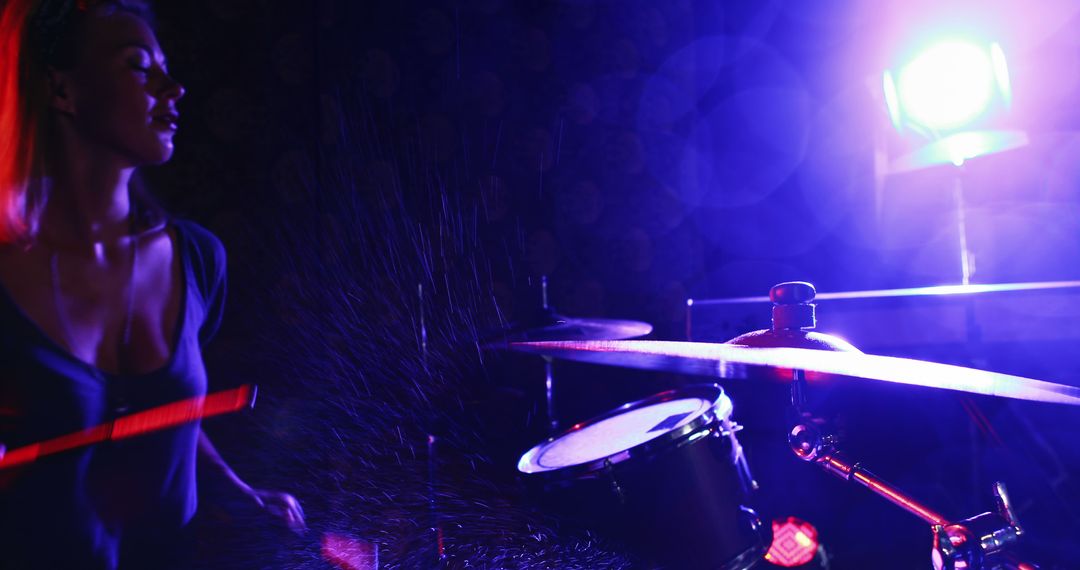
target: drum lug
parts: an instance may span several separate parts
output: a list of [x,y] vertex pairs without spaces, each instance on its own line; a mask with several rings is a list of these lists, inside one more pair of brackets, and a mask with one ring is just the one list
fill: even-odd
[[724,421],[720,426],[713,431],[712,435],[717,438],[730,436],[743,430],[744,426],[733,421]]
[[605,458],[604,463],[603,472],[608,479],[612,489],[618,499],[620,504],[626,504],[626,499],[625,494],[618,482],[617,478],[614,475],[613,464],[609,459]]

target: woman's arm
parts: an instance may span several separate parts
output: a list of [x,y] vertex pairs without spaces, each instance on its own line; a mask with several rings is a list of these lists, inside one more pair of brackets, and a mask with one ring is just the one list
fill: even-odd
[[256,506],[279,519],[291,529],[297,532],[302,532],[306,530],[303,510],[298,501],[291,494],[280,492],[253,488],[241,479],[229,466],[217,451],[215,447],[205,432],[200,428],[198,451],[200,465],[204,465],[207,472],[224,481],[244,497],[252,501]]
[[253,489],[237,476],[220,455],[204,430],[200,429],[198,448],[200,467],[205,466],[206,470],[216,477],[224,479],[232,487],[246,495]]

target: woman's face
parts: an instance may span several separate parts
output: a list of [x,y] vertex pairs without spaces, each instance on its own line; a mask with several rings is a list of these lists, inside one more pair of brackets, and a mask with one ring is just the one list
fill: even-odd
[[171,158],[178,117],[175,104],[184,94],[184,88],[168,75],[166,62],[154,33],[143,19],[123,11],[109,14],[91,15],[76,64],[72,69],[54,73],[53,108],[69,116],[74,127],[82,140],[116,156],[123,166],[137,166],[162,163]]

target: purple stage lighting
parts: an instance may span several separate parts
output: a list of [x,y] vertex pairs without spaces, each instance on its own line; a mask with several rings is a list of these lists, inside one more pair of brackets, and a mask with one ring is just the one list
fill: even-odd
[[968,128],[996,107],[1008,107],[1011,103],[1011,92],[1004,53],[998,43],[979,43],[962,40],[948,40],[934,44],[917,55],[911,61],[895,70],[886,70],[882,76],[886,100],[894,126],[899,130],[909,128],[928,134],[934,138]]

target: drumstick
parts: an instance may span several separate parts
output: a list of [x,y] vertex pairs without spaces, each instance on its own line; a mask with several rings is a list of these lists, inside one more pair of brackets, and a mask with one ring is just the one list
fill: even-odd
[[123,417],[69,434],[10,450],[0,458],[0,469],[31,463],[41,457],[106,441],[116,441],[172,427],[193,421],[233,412],[253,406],[257,390],[254,386],[246,384],[237,388],[169,403]]

